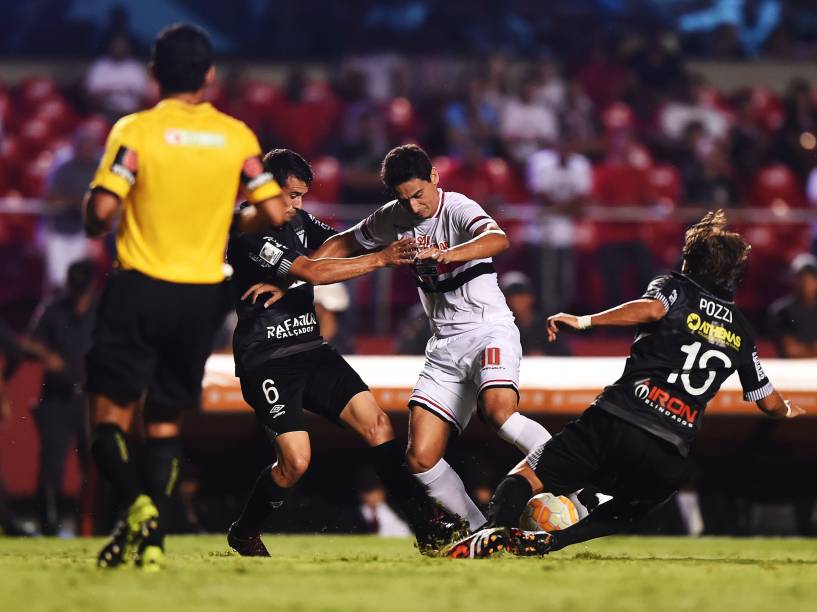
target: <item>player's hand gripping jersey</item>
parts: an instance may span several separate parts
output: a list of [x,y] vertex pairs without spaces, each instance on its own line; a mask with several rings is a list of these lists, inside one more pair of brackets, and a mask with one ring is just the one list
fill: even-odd
[[[428,260],[415,262],[414,268],[421,301],[436,336],[445,337],[471,330],[485,323],[513,322],[513,317],[498,286],[496,272],[490,257],[451,265]],[[476,231],[493,220],[479,204],[459,193],[439,191],[440,203],[435,215],[428,219],[419,219],[397,200],[387,203],[353,228],[356,241],[365,249],[379,249],[398,239],[409,237],[415,238],[419,249],[437,248],[443,250],[469,241],[476,236]]]
[[746,401],[756,402],[770,395],[773,389],[759,361],[753,332],[745,318],[730,299],[715,295],[682,273],[657,277],[650,285],[643,297],[661,301],[668,313],[657,323],[639,326],[623,375],[616,383],[605,388],[595,402],[601,408],[674,444],[686,456],[702,421],[705,408],[727,378],[737,369]]
[[[268,361],[313,349],[323,344],[315,312],[313,285],[301,282],[292,284],[288,274],[293,262],[298,258],[319,247],[336,231],[307,212],[299,210],[292,221],[277,230],[272,228],[260,235],[242,233],[232,229],[227,254],[228,261],[234,270],[233,282],[238,320],[233,342],[237,376],[257,368]],[[246,289],[259,281],[289,289],[284,297],[268,309],[263,307],[263,299],[254,303],[239,299]]]

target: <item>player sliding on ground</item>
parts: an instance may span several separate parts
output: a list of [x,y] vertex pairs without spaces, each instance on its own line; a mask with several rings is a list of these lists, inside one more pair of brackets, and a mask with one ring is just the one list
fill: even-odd
[[[278,206],[265,209],[272,221],[246,206],[237,217],[228,246],[228,261],[233,266],[238,322],[233,341],[236,369],[245,401],[250,405],[277,452],[277,462],[261,472],[238,520],[229,528],[228,544],[243,556],[270,556],[260,537],[262,524],[280,514],[288,493],[308,468],[311,452],[303,414],[305,408],[359,434],[371,448],[370,460],[391,497],[406,516],[423,552],[450,535],[445,524],[434,520],[435,507],[404,467],[403,447],[396,440],[390,421],[358,374],[321,336],[314,307],[313,286],[344,281],[384,267],[411,263],[415,249],[413,239],[398,239],[378,252],[347,259],[312,259],[307,256],[337,232],[301,209],[303,196],[308,192],[314,176],[305,159],[289,150],[273,150],[263,158],[264,167],[282,186],[283,196]],[[280,300],[257,300],[253,288],[263,286],[265,292],[274,289],[269,283],[287,291]]]
[[[506,549],[518,555],[540,555],[624,530],[669,500],[688,477],[688,454],[701,425],[706,406],[726,379],[737,369],[746,401],[756,402],[761,411],[776,418],[795,418],[805,411],[783,399],[766,376],[758,357],[752,330],[732,300],[751,248],[739,234],[727,231],[724,212],[709,213],[686,233],[681,272],[655,278],[642,298],[594,315],[577,317],[563,312],[547,319],[549,340],[554,341],[561,325],[581,330],[602,326],[639,326],[621,379],[604,389],[591,407],[556,436],[527,456],[499,485],[491,501],[486,526],[449,548],[448,556],[459,558],[486,557]],[[614,497],[576,524],[555,533],[523,531],[517,528],[522,512],[531,496],[546,490],[560,495],[591,484]]]

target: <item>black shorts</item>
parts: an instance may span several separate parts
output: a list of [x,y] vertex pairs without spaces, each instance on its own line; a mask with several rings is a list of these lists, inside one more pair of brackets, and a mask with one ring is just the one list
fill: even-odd
[[360,392],[368,391],[368,387],[353,368],[330,345],[323,345],[318,348],[270,361],[264,366],[240,376],[241,388],[244,399],[254,410],[267,435],[272,439],[281,434],[293,431],[305,431],[304,408],[337,423],[341,412],[351,399]]
[[527,461],[544,485],[545,490],[560,495],[569,494],[589,485],[594,485],[603,492],[623,500],[638,500],[649,503],[658,503],[667,499],[687,481],[689,474],[689,463],[673,445],[595,406],[591,406],[578,420],[569,423],[564,430],[528,456]]
[[108,281],[100,301],[92,346],[87,357],[87,377],[86,390],[90,393],[105,395],[118,404],[126,404],[139,400],[146,391],[145,412],[147,420],[174,421],[183,409],[197,408],[200,404],[201,386],[205,363],[212,350],[215,334],[224,319],[227,294],[222,284],[185,284],[162,281],[134,271],[115,271]]

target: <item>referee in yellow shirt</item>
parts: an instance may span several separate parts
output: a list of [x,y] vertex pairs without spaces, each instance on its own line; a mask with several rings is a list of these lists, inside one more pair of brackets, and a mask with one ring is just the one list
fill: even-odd
[[[161,89],[161,100],[154,108],[124,117],[111,130],[103,157],[85,200],[85,225],[88,236],[98,236],[110,230],[116,213],[122,212],[117,237],[117,268],[108,282],[100,304],[93,345],[87,359],[87,388],[93,425],[92,454],[100,472],[110,483],[127,512],[98,556],[98,565],[111,568],[134,558],[138,567],[158,568],[164,555],[162,516],[176,489],[180,464],[179,423],[182,410],[199,406],[204,366],[223,312],[221,288],[225,248],[237,192],[259,208],[280,205],[280,187],[263,168],[258,140],[245,124],[220,112],[203,100],[203,92],[215,77],[212,46],[206,33],[193,25],[176,25],[161,31],[153,45],[151,70]],[[143,405],[147,438],[141,464],[137,465],[126,438],[138,406]]]

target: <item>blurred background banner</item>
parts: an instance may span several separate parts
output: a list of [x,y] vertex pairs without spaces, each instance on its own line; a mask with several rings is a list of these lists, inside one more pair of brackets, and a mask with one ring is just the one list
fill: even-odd
[[[721,207],[754,248],[737,302],[759,333],[759,352],[779,388],[817,415],[817,62],[817,3],[810,0],[579,0],[563,2],[429,0],[379,1],[139,0],[0,0],[0,338],[22,367],[8,382],[14,418],[0,427],[0,475],[14,507],[24,517],[35,517],[57,481],[64,491],[59,507],[66,533],[104,529],[110,517],[91,511],[93,497],[105,496],[81,470],[87,456],[76,396],[51,392],[82,384],[82,352],[94,302],[116,256],[112,239],[88,240],[83,234],[80,204],[111,126],[122,116],[152,106],[159,95],[145,68],[151,40],[163,26],[185,20],[207,28],[218,51],[218,79],[207,95],[215,106],[241,119],[256,132],[264,148],[291,147],[312,162],[316,177],[304,206],[339,230],[351,226],[390,198],[379,181],[379,164],[390,147],[415,141],[431,154],[445,190],[462,192],[482,204],[508,233],[512,247],[495,261],[501,285],[524,341],[522,408],[556,432],[619,374],[632,330],[561,334],[558,343],[547,344],[544,317],[558,311],[593,312],[641,295],[651,277],[678,267],[684,230],[706,211]],[[705,532],[814,533],[817,490],[817,419],[805,419],[788,428],[750,416],[734,385],[728,384],[713,405],[695,455],[697,468],[676,515],[662,518],[664,532],[689,532],[689,513],[701,512]],[[357,367],[405,436],[405,404],[430,333],[409,270],[390,269],[315,293],[323,336]],[[225,306],[225,323],[207,373],[204,409],[185,424],[179,530],[222,530],[255,473],[272,455],[242,402],[232,374],[231,336],[234,317]],[[288,528],[295,531],[322,527],[309,501],[355,508],[354,490],[372,492],[361,449],[347,434],[317,419],[308,420],[316,455]],[[518,457],[478,421],[451,446],[450,459],[479,500]],[[42,455],[40,440],[58,433],[63,455]],[[94,281],[83,284],[70,267],[77,262]],[[85,489],[84,523],[73,517]],[[329,528],[341,531],[358,524],[345,518]],[[25,346],[32,341],[40,348],[36,360]]]

